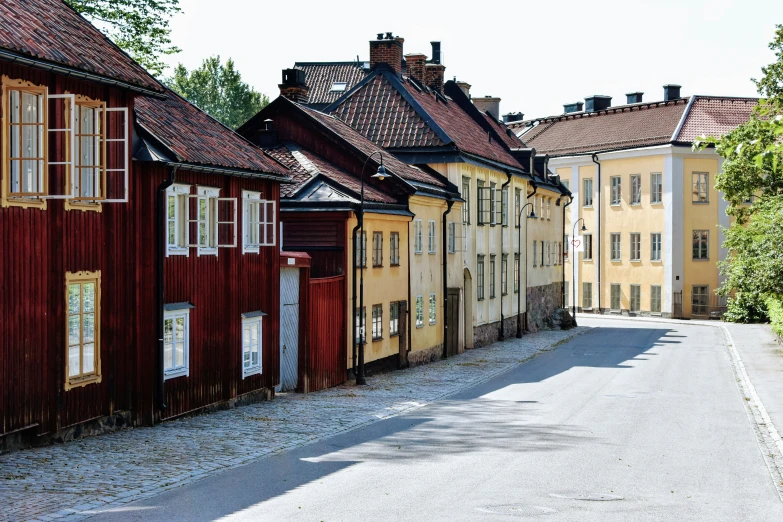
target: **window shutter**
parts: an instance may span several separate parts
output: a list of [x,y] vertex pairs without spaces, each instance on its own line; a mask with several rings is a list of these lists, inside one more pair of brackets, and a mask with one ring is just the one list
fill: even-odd
[[[199,248],[198,211],[198,201],[200,196],[197,193],[196,195],[188,194],[185,203],[185,224],[186,236],[185,240],[188,248]],[[191,237],[196,239],[195,243],[190,243]],[[195,216],[197,219],[191,219],[191,215]]]
[[[75,132],[76,128],[75,113],[75,94],[61,94],[59,95],[48,95],[48,101],[53,101],[57,104],[62,103],[64,124],[61,128],[48,128],[48,135],[50,142],[59,145],[59,154],[56,153],[58,147],[49,147],[49,155],[46,175],[49,177],[45,183],[47,194],[39,196],[43,199],[70,199],[76,196],[74,165],[76,150],[76,139]],[[64,165],[65,169],[56,169],[62,170],[63,194],[52,194],[52,184],[49,180],[53,173],[53,167],[59,167]],[[57,113],[47,106],[48,114]]]
[[[237,198],[217,198],[217,217],[216,244],[218,248],[235,248],[237,245]],[[221,203],[224,204],[221,209]]]
[[261,231],[262,236],[261,246],[274,246],[276,243],[276,201],[272,200],[262,200],[260,211],[262,212],[261,221],[262,230]]
[[[104,176],[104,189],[102,202],[110,203],[119,202],[128,202],[129,184],[129,130],[128,107],[119,108],[105,108],[105,137],[106,149]],[[109,194],[115,194],[122,197],[111,198]],[[120,131],[115,135],[110,134],[116,129]]]

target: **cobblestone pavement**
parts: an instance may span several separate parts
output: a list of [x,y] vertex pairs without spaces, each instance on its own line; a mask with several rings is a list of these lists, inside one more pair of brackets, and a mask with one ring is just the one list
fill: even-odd
[[570,338],[590,330],[584,326],[568,331],[546,331],[468,351],[460,356],[407,370],[372,376],[367,387],[345,385],[312,394],[278,394],[274,400],[216,413],[180,419],[149,428],[135,428],[67,443],[0,455],[0,520],[79,520],[106,509],[118,507],[278,453],[412,410],[485,381]]

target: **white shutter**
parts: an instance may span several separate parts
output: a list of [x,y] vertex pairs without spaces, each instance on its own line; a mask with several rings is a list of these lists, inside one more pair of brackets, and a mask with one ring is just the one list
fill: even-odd
[[[198,211],[198,200],[201,196],[197,194],[195,195],[188,194],[185,203],[185,242],[188,248],[199,248]],[[191,219],[191,203],[195,200],[196,206],[196,219]],[[191,226],[195,224],[195,233],[192,233]],[[192,236],[195,236],[195,243],[190,242]]]
[[[75,111],[75,94],[60,94],[58,95],[49,95],[47,100],[64,100],[64,109],[63,113],[66,120],[63,128],[48,128],[49,135],[56,137],[62,135],[64,144],[61,157],[54,158],[50,155],[48,163],[46,167],[47,171],[46,175],[51,177],[51,166],[65,166],[63,194],[52,194],[52,183],[48,183],[48,195],[39,196],[43,199],[68,199],[76,197],[75,174],[74,170],[76,147],[76,139],[75,132],[76,128]],[[52,113],[47,105],[47,110]]]
[[[216,244],[218,248],[235,248],[237,245],[237,198],[217,198],[216,210],[217,214],[215,222],[217,227],[216,232]],[[230,205],[229,217],[231,217],[229,221],[220,221],[221,211],[221,203],[226,203]],[[220,240],[221,227],[230,227],[230,233],[226,236],[230,239],[230,243],[221,243]]]
[[260,200],[260,210],[261,214],[260,219],[261,225],[260,242],[261,246],[274,246],[276,243],[276,202],[273,200]]
[[[129,132],[128,107],[120,107],[118,108],[106,108],[106,127],[104,131],[106,134],[106,156],[104,160],[106,163],[105,175],[104,198],[100,202],[111,203],[121,203],[128,202],[129,186]],[[118,175],[123,177],[121,197],[109,197],[110,187],[113,187],[112,178]],[[109,130],[115,127],[110,120],[110,117],[115,114],[122,118],[122,130],[119,136],[109,137]],[[116,156],[121,151],[122,157],[118,162]],[[121,166],[109,168],[112,164]]]

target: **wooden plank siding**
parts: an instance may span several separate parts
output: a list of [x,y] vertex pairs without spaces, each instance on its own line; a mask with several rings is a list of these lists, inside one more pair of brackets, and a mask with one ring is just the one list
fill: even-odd
[[[242,254],[241,190],[261,191],[264,198],[279,200],[279,184],[271,181],[192,172],[180,169],[176,176],[176,183],[220,188],[220,197],[237,197],[238,239],[237,248],[220,248],[217,256],[198,256],[195,248],[190,249],[189,256],[170,256],[165,259],[165,303],[189,302],[195,306],[190,312],[189,376],[169,379],[164,383],[166,411],[155,411],[155,418],[165,419],[184,414],[219,402],[231,400],[251,392],[274,389],[279,377],[279,245],[261,248],[260,254]],[[262,322],[262,374],[242,378],[241,343],[241,313],[260,311],[267,313]],[[155,300],[154,285],[145,285],[141,305],[150,308],[150,318],[144,322],[142,371],[149,386],[154,386],[157,375],[157,357],[156,326],[153,312]],[[144,182],[142,206],[147,216],[153,216],[158,187],[167,175],[167,168],[161,165],[136,162],[135,172]],[[145,252],[154,252],[155,224],[151,218],[144,221]],[[154,265],[143,266],[143,280],[154,281]],[[153,393],[144,407],[150,408]]]
[[304,252],[311,256],[311,270],[310,277],[315,278],[329,277],[348,273],[345,264],[346,256],[345,247],[346,235],[345,231],[348,217],[348,212],[294,212],[286,211],[281,214],[283,222],[283,245],[286,250]]
[[347,357],[346,351],[347,343],[346,337],[347,321],[345,314],[346,284],[345,275],[332,277],[309,279],[309,298],[307,306],[308,357],[307,361],[308,391],[315,391],[342,384],[347,379],[345,364]]
[[[140,212],[127,203],[104,203],[100,212],[65,209],[63,201],[49,199],[46,209],[10,207],[0,209],[0,239],[3,245],[0,260],[0,315],[3,325],[0,334],[0,435],[33,426],[36,435],[55,432],[90,419],[132,409],[135,375],[135,350],[138,340],[138,321],[136,301],[136,270],[141,254],[138,247]],[[65,272],[99,271],[101,275],[100,332],[101,382],[65,390]],[[105,101],[108,107],[128,107],[130,114],[133,109],[133,96],[119,89],[0,61],[0,75],[47,86],[49,94],[74,93]],[[63,123],[63,110],[58,106],[52,115],[46,106],[50,128]],[[50,177],[50,192],[62,192],[64,179],[57,173]],[[48,137],[51,153],[60,153],[58,144]],[[5,183],[6,166],[3,160],[0,172]],[[129,187],[132,198],[139,185]],[[0,140],[7,140],[0,125]]]

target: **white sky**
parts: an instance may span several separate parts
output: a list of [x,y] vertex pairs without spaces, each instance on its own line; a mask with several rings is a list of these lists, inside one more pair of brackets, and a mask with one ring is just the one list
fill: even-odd
[[597,0],[592,2],[552,0],[538,2],[486,0],[460,7],[458,2],[395,0],[385,2],[302,0],[294,2],[238,0],[180,0],[184,12],[172,21],[172,41],[184,51],[167,59],[172,66],[180,62],[190,69],[212,54],[233,58],[244,80],[273,99],[278,95],[282,69],[291,67],[295,61],[343,61],[368,58],[368,43],[377,33],[390,31],[405,38],[404,53],[423,52],[431,56],[430,40],[441,40],[447,79],[457,78],[472,84],[472,96],[494,95],[501,98],[501,113],[521,111],[529,118],[563,113],[562,105],[595,94],[611,95],[615,105],[625,103],[625,92],[645,91],[644,101],[662,100],[664,83],[682,84],[682,95],[698,94],[756,96],[750,77],[760,77],[760,67],[775,60],[767,46],[774,36],[774,23],[783,23],[783,0]]

